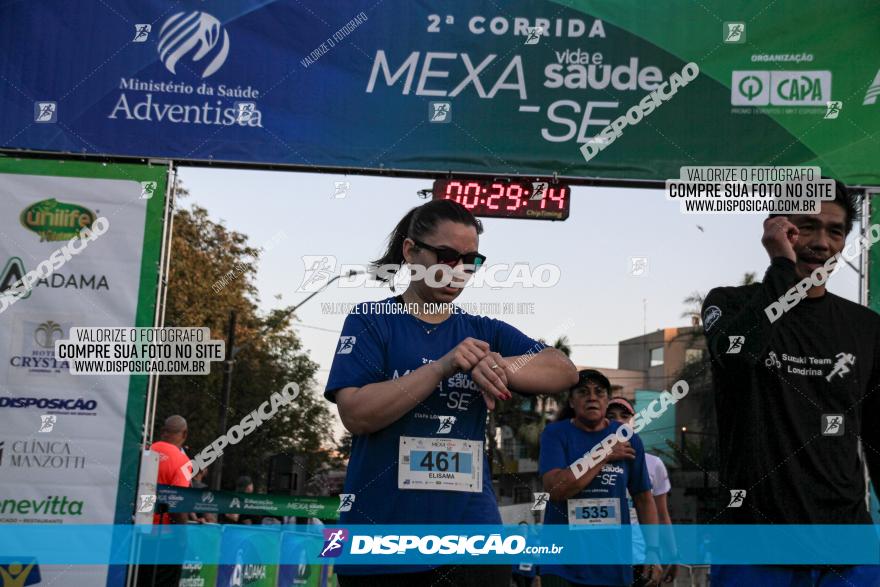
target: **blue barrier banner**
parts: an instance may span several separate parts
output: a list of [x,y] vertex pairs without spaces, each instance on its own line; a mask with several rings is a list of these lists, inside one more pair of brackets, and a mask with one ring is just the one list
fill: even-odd
[[[306,565],[385,564],[633,564],[631,527],[574,529],[567,526],[426,526],[410,525],[382,526],[224,526],[223,548],[217,549],[216,525],[198,525],[142,527],[132,526],[15,525],[0,526],[0,550],[8,560],[37,561],[42,565],[129,564],[179,564],[196,559],[203,564],[240,565]],[[674,525],[659,533],[661,563],[712,564],[880,564],[880,542],[875,525],[774,525],[738,526]]]

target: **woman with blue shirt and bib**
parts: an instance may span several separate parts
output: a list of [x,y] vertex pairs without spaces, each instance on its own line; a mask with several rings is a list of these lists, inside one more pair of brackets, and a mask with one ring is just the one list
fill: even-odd
[[[600,532],[607,529],[618,529],[630,523],[627,492],[632,496],[639,522],[644,530],[647,543],[646,560],[650,561],[646,585],[658,585],[663,569],[657,564],[659,553],[657,534],[645,525],[656,525],[658,520],[642,443],[638,436],[630,432],[628,441],[618,442],[597,462],[577,476],[570,469],[571,465],[589,453],[607,437],[616,434],[622,424],[605,418],[611,387],[609,380],[597,370],[581,370],[577,384],[570,390],[567,407],[561,411],[556,421],[545,428],[540,441],[539,472],[542,476],[544,491],[550,493],[550,501],[545,511],[544,524],[568,524],[572,531]],[[542,563],[540,570],[542,587],[601,586],[630,586],[633,582],[632,565],[555,565]],[[632,545],[624,533],[609,533],[607,550],[615,549],[623,556],[631,556]]]
[[[466,313],[452,305],[471,275],[486,259],[477,251],[482,225],[466,208],[450,200],[435,200],[407,212],[390,235],[386,254],[375,262],[378,278],[389,281],[398,267],[418,268],[404,294],[358,305],[345,319],[324,396],[337,404],[341,420],[353,436],[344,492],[353,496],[340,516],[341,524],[442,524],[446,525],[501,524],[485,447],[487,411],[515,392],[529,394],[562,392],[577,381],[577,370],[565,355],[536,341],[503,321]],[[485,566],[344,565],[335,567],[342,587],[454,585],[488,587],[509,587],[511,565]]]

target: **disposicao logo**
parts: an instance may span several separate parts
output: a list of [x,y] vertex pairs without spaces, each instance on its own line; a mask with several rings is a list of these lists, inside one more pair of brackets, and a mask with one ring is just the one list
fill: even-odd
[[53,198],[37,202],[24,209],[20,216],[20,222],[23,227],[39,235],[41,242],[68,240],[78,236],[83,228],[91,228],[96,216],[94,212],[82,206],[58,201]]
[[192,65],[186,67],[195,67],[201,78],[207,78],[218,70],[224,63],[228,55],[230,43],[228,35],[217,18],[205,12],[193,11],[188,13],[180,12],[168,18],[160,30],[158,45],[159,56],[165,66],[172,74],[176,74],[176,66],[181,59],[195,50],[190,58]]
[[343,551],[343,544],[348,537],[348,531],[344,529],[323,529],[325,541],[319,557],[324,558],[334,558],[340,556]]

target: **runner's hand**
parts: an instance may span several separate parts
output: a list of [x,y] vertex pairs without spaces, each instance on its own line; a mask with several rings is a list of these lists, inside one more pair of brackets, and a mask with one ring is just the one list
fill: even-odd
[[785,257],[796,263],[796,256],[794,250],[794,244],[798,241],[799,229],[785,217],[770,217],[765,220],[763,225],[764,231],[761,242],[771,259],[777,257]]
[[471,372],[471,377],[480,389],[489,410],[493,410],[497,400],[511,400],[512,394],[507,387],[508,382],[507,371],[508,367],[501,355],[495,352],[489,352],[476,366]]
[[660,580],[663,576],[663,568],[659,565],[639,565],[639,575],[645,582],[646,587],[656,587],[660,584]]
[[612,447],[611,451],[606,459],[607,462],[623,460],[628,459],[633,461],[636,457],[635,450],[632,448],[631,443],[627,441],[628,442],[618,442]]
[[654,564],[649,567],[648,586],[659,586],[663,573],[662,567],[658,564]]
[[674,582],[677,576],[678,572],[678,565],[672,563],[666,570],[663,577],[663,582],[670,583]]
[[491,351],[488,343],[471,337],[466,338],[440,359],[437,361],[440,365],[444,379],[461,372],[467,372],[472,371],[483,358]]

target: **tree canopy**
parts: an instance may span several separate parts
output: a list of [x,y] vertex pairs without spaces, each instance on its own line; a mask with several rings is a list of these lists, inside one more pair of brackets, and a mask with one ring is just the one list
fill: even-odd
[[[257,491],[262,490],[267,477],[269,456],[282,453],[305,457],[313,473],[317,472],[326,450],[332,446],[332,418],[325,401],[315,389],[314,378],[318,365],[303,351],[300,340],[289,327],[291,317],[282,318],[285,310],[274,310],[263,316],[258,307],[259,299],[255,279],[261,250],[250,245],[248,237],[210,219],[206,209],[195,205],[175,210],[165,326],[191,326],[210,327],[212,339],[225,339],[231,310],[237,313],[236,346],[245,348],[236,356],[227,419],[227,430],[292,381],[302,390],[293,404],[282,409],[239,443],[224,450],[223,488],[232,488],[238,475],[249,475],[254,479]],[[221,402],[223,363],[214,362],[209,376],[162,376],[159,381],[155,439],[166,416],[179,413],[188,420],[187,452],[191,458],[226,430],[218,431],[218,410]],[[182,185],[178,185],[178,200],[188,194]],[[269,333],[258,336],[269,325]]]

